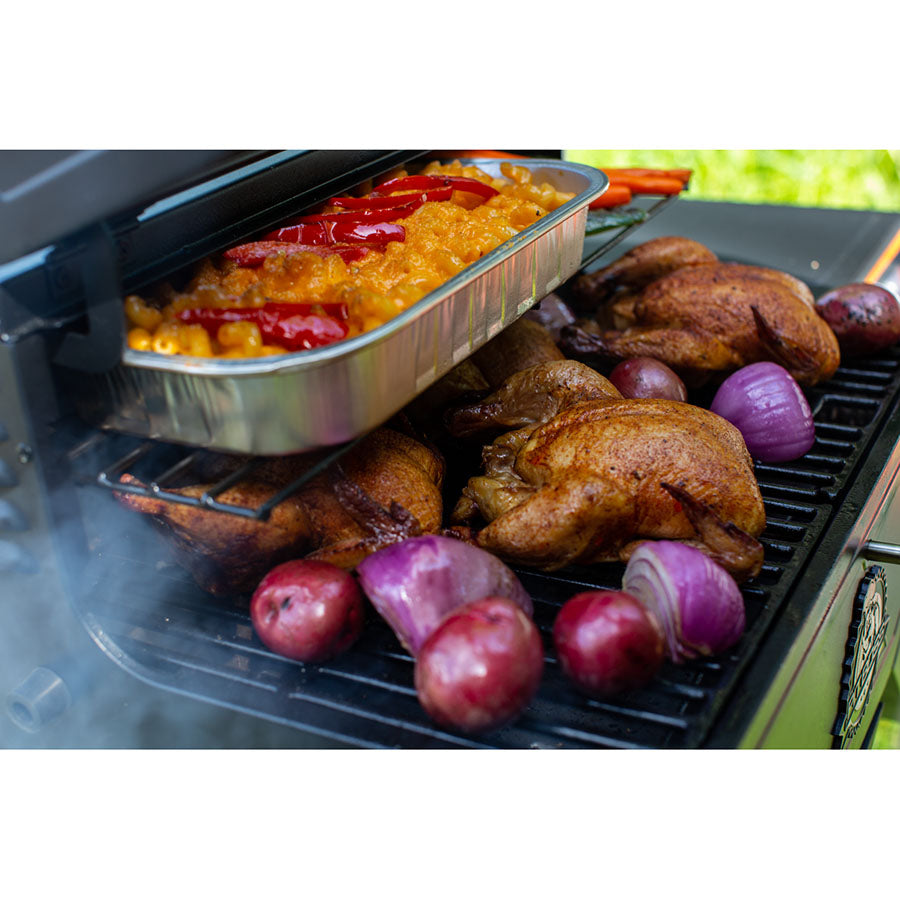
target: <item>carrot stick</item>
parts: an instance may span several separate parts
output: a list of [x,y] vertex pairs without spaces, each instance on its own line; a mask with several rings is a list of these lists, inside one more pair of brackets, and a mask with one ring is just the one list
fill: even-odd
[[689,180],[692,174],[692,169],[659,169],[637,168],[601,168],[609,176],[611,180],[618,176],[634,176],[638,177],[649,176],[655,176],[671,178],[676,178],[685,183]]
[[625,204],[631,201],[632,197],[632,192],[627,186],[614,184],[611,183],[604,194],[597,198],[589,204],[589,209],[606,209]]
[[634,194],[659,194],[668,195],[680,193],[684,188],[684,183],[678,179],[656,175],[638,176],[611,175],[607,170],[603,170],[608,176],[612,186],[623,186],[629,188]]

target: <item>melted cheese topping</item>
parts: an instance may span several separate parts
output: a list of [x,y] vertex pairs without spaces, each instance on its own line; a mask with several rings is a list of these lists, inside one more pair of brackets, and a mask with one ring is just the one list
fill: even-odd
[[[218,357],[250,357],[287,352],[282,346],[264,344],[256,324],[242,321],[239,328],[222,326],[213,338],[200,325],[184,325],[175,316],[186,308],[262,307],[267,301],[307,303],[346,303],[350,338],[383,325],[476,260],[573,197],[545,184],[533,184],[529,169],[504,162],[501,169],[505,178],[493,178],[476,167],[454,162],[448,164],[430,163],[422,174],[470,177],[493,186],[500,192],[486,201],[472,194],[455,191],[449,201],[428,201],[400,222],[406,230],[406,239],[386,244],[383,250],[370,250],[361,260],[347,264],[337,255],[322,257],[312,253],[280,254],[267,258],[259,268],[248,268],[223,258],[204,259],[182,292],[163,284],[147,299],[134,295],[126,297],[125,310],[129,324],[128,344],[134,349],[170,354]],[[323,212],[341,212],[338,208],[325,207]]]

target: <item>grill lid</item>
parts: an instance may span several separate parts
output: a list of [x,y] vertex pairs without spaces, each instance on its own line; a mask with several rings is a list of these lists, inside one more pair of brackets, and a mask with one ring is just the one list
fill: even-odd
[[231,244],[240,242],[297,212],[422,154],[415,150],[300,150],[292,151],[0,151],[0,233],[5,236],[0,252],[0,331],[9,341],[86,318],[86,332],[69,332],[54,361],[60,365],[84,371],[107,371],[119,360],[122,341],[121,297]]
[[145,205],[161,197],[265,156],[265,151],[183,150],[164,151],[43,150],[11,150],[0,153],[0,232],[5,236],[0,251],[0,264],[54,243],[64,236],[141,204]]

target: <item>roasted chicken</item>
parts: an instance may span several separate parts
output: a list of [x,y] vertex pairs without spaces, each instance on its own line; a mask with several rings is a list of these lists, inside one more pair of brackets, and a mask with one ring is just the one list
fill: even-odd
[[[176,560],[190,571],[200,586],[214,594],[250,592],[269,568],[288,559],[307,556],[350,568],[372,551],[408,536],[441,530],[443,461],[438,454],[411,437],[386,427],[372,433],[295,493],[276,505],[266,521],[124,493],[116,494],[124,506],[149,515],[172,545]],[[218,495],[219,502],[252,508],[259,507],[315,463],[315,458],[301,457],[266,461],[249,476]],[[181,495],[200,498],[212,485],[194,484],[175,489]],[[135,484],[137,480],[126,474],[121,481]]]
[[446,409],[471,396],[483,396],[499,386],[512,374],[542,362],[565,359],[550,330],[539,322],[523,317],[514,322],[470,357],[455,367],[409,405],[406,411],[421,429],[434,432]]
[[[766,525],[764,508],[750,458],[739,432],[731,424],[707,410],[676,401],[623,399],[606,379],[584,366],[579,374],[585,393],[573,388],[576,362],[546,363],[542,372],[523,371],[481,405],[485,429],[502,422],[523,422],[530,413],[532,422],[499,437],[483,451],[485,474],[470,478],[454,511],[455,521],[473,521],[480,515],[488,524],[477,533],[477,544],[510,562],[551,570],[575,563],[627,560],[636,545],[646,539],[676,539],[699,547],[740,579],[757,574],[763,560],[763,548],[755,539]],[[460,421],[470,433],[476,426],[477,408],[470,407]],[[536,410],[542,409],[550,416],[545,422]]]
[[[694,251],[682,248],[692,261],[646,283],[635,295],[628,290],[662,267],[638,260],[625,273],[626,294],[613,302],[617,329],[604,328],[598,322],[583,321],[563,329],[560,346],[571,357],[601,356],[613,359],[648,356],[666,363],[691,383],[701,383],[712,373],[727,373],[754,362],[768,360],[782,364],[801,384],[812,385],[830,378],[840,363],[838,343],[833,331],[815,311],[814,299],[808,287],[799,279],[780,271],[735,263],[700,261]],[[615,278],[599,281],[601,297],[608,298]]]
[[499,387],[507,378],[517,372],[542,362],[565,359],[549,329],[540,323],[522,316],[472,355],[472,360],[484,376],[491,389]]
[[638,245],[610,264],[593,272],[582,274],[572,281],[571,289],[579,312],[595,313],[601,303],[617,300],[626,310],[629,304],[633,304],[634,296],[652,282],[680,268],[717,261],[717,256],[702,244],[684,237],[676,236],[667,236],[651,240]]

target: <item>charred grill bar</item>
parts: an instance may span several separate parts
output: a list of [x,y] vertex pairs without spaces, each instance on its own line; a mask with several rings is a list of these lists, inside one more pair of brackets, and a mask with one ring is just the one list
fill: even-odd
[[[506,729],[473,739],[436,728],[418,704],[412,682],[412,660],[373,612],[359,644],[327,665],[302,666],[273,655],[254,636],[242,597],[229,604],[205,595],[180,569],[158,565],[158,549],[128,527],[132,520],[97,483],[115,489],[119,473],[137,463],[153,468],[150,491],[164,498],[166,485],[204,452],[93,431],[72,415],[65,385],[47,359],[77,316],[76,290],[63,301],[49,287],[46,261],[5,280],[0,320],[9,335],[11,316],[20,333],[0,345],[7,377],[15,380],[20,407],[0,402],[1,422],[17,444],[38,454],[41,478],[17,489],[16,502],[42,531],[38,544],[51,549],[64,588],[62,601],[70,602],[96,644],[134,676],[157,686],[319,735],[343,745],[366,747],[651,747],[864,745],[870,737],[897,652],[898,592],[885,591],[878,648],[853,667],[866,601],[856,595],[874,584],[872,566],[881,560],[885,583],[893,584],[891,540],[900,536],[900,510],[893,509],[900,427],[900,358],[895,349],[874,360],[846,361],[830,381],[807,391],[816,419],[816,444],[804,458],[784,466],[758,464],[755,470],[766,505],[765,564],[759,576],[744,586],[748,625],[741,642],[720,658],[676,666],[669,664],[649,688],[605,702],[583,699],[567,684],[549,652],[543,686],[527,713]],[[900,225],[900,216],[684,202],[662,205],[653,221],[613,239],[626,246],[662,234],[683,234],[708,244],[721,258],[785,269],[810,283],[815,293],[866,276]],[[535,600],[535,618],[548,648],[554,613],[571,594],[590,586],[618,588],[623,567],[610,565],[551,574],[520,569],[519,576]],[[16,543],[0,536],[10,546],[8,570],[17,586],[34,577],[16,548],[38,560],[41,552],[28,534]],[[139,224],[129,231],[137,279],[160,268],[146,257]],[[597,260],[610,239],[585,243],[585,260]],[[223,483],[197,502],[215,510]],[[215,191],[195,201],[194,210],[217,203]],[[250,514],[265,517],[275,500]]]

